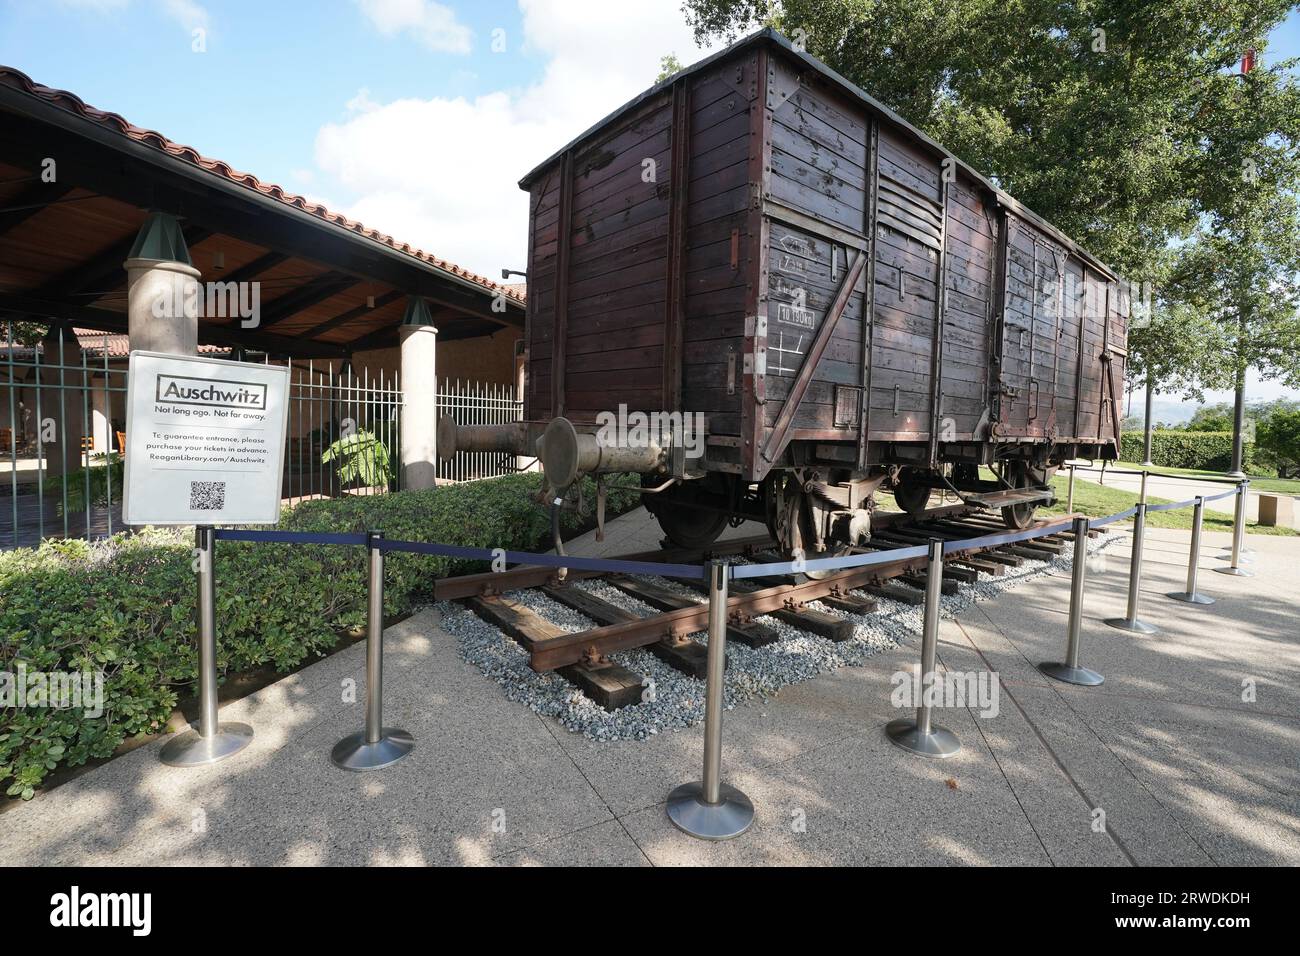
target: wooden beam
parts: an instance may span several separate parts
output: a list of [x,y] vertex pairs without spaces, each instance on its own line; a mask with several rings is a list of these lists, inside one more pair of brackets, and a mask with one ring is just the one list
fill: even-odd
[[0,211],[0,235],[4,235],[35,215],[57,202],[74,188],[73,184],[63,182],[47,183],[38,181],[14,198],[8,206]]
[[[127,275],[123,264],[128,257],[137,237],[134,231],[130,236],[122,240],[85,262],[66,270],[29,293],[32,298],[58,300],[72,294],[84,294],[89,291],[97,291],[106,294],[119,288],[126,283]],[[188,248],[196,245],[213,234],[211,230],[188,223],[181,229]]]
[[319,334],[331,330],[348,322],[355,318],[386,306],[399,299],[404,298],[406,294],[394,290],[379,296],[375,297],[374,310],[365,304],[346,311],[299,334],[306,337],[314,337]]
[[928,449],[930,468],[937,468],[941,412],[943,397],[942,391],[944,327],[946,312],[946,295],[948,260],[946,244],[950,184],[946,172],[941,174],[939,247],[937,255],[934,325],[932,335],[930,417],[930,431]]
[[[0,293],[0,312],[8,313],[22,320],[62,322],[100,330],[123,333],[129,332],[127,314],[64,301],[38,299],[30,295]],[[219,326],[198,321],[198,339],[200,343],[252,347],[277,354],[302,357],[341,357],[348,354],[348,347],[242,329],[238,324],[231,326]]]
[[671,411],[680,410],[683,384],[683,340],[685,285],[685,254],[689,183],[691,92],[688,79],[684,78],[673,84],[670,166],[670,200],[667,238],[668,242],[664,329],[662,394],[664,407]]
[[563,416],[564,411],[565,389],[565,366],[569,283],[568,279],[572,224],[573,190],[573,150],[567,150],[561,159],[560,170],[558,222],[554,301],[554,328],[551,359],[551,417]]
[[774,463],[783,449],[786,435],[790,428],[799,406],[852,294],[865,269],[866,252],[858,251],[828,309],[827,313],[805,355],[762,451],[762,457],[769,464]]
[[361,280],[356,277],[337,272],[327,272],[278,297],[261,310],[261,320],[258,327],[264,329],[284,321],[301,312],[358,284]]

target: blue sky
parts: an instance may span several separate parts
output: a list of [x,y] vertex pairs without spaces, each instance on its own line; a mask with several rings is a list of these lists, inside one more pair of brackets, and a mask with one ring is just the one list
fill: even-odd
[[[75,92],[86,101],[316,201],[445,258],[495,278],[502,266],[523,268],[528,207],[515,182],[536,163],[653,81],[661,55],[671,52],[687,63],[700,57],[676,0],[318,0],[0,0],[0,63],[21,69],[38,82]],[[1273,35],[1264,62],[1300,55],[1300,14],[1294,13]],[[1251,382],[1251,397],[1273,397],[1281,391],[1276,384]],[[194,29],[203,29],[203,52],[195,52]]]

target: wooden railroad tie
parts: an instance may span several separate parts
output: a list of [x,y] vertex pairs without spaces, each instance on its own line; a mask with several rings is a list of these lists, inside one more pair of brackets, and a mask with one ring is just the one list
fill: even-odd
[[[643,676],[604,658],[597,660],[563,666],[558,672],[604,709],[612,711],[641,701]],[[471,598],[466,602],[476,615],[497,627],[517,641],[530,653],[538,645],[569,633],[542,618],[530,608],[510,598],[492,596]]]

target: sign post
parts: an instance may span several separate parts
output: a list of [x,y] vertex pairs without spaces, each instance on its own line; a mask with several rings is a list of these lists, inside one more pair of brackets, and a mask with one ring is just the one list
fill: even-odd
[[195,569],[197,573],[200,713],[197,727],[170,739],[161,751],[162,762],[175,766],[198,766],[217,762],[242,750],[252,740],[253,730],[247,724],[218,722],[215,605],[215,525],[219,523],[270,524],[279,519],[287,420],[289,368],[143,351],[134,351],[129,360],[123,518],[127,525],[194,525],[196,530]]

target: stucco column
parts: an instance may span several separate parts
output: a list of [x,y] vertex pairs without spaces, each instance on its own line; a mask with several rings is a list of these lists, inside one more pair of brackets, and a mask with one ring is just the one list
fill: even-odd
[[[82,438],[88,438],[80,388],[82,371],[82,351],[78,341],[69,328],[52,325],[42,343],[42,363],[53,367],[44,369],[41,377],[40,419],[33,418],[33,428],[42,435],[52,432],[54,443],[42,442],[46,473],[50,476],[71,474],[83,466]],[[36,403],[34,394],[29,404],[35,413]],[[46,426],[52,422],[53,430]]]
[[435,353],[437,331],[426,302],[421,298],[413,296],[408,299],[406,311],[400,330],[401,370],[403,401],[401,428],[401,451],[404,489],[434,488],[436,482],[436,429],[437,417]]
[[106,453],[110,451],[118,451],[111,427],[111,410],[109,406],[109,395],[102,380],[92,380],[90,384],[90,400],[91,414],[90,433],[93,438],[93,449],[95,453]]
[[153,212],[141,228],[130,254],[124,265],[128,273],[128,328],[130,349],[190,355],[197,355],[197,323],[202,293],[199,271],[193,267],[179,224],[172,216]]

